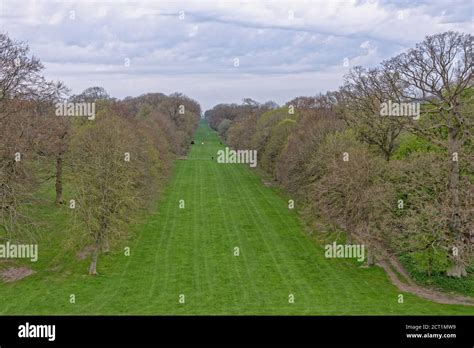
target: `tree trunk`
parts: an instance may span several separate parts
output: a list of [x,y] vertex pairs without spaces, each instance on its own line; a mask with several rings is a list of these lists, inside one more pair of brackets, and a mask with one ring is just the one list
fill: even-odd
[[368,248],[367,255],[367,265],[369,266],[373,266],[375,264],[375,260],[374,255],[372,249],[373,248]]
[[108,253],[110,251],[109,242],[107,238],[105,238],[103,243],[102,250],[103,253]]
[[431,277],[432,273],[432,262],[433,260],[430,256],[428,263],[428,277]]
[[102,252],[107,253],[109,252],[109,243],[107,233],[108,222],[106,217],[103,215],[100,220],[101,234],[101,242],[102,240],[101,246]]
[[55,186],[56,190],[56,201],[55,199],[56,204],[60,204],[63,203],[62,194],[62,167],[63,161],[62,154],[59,154],[56,158],[56,182]]
[[[460,227],[460,211],[459,188],[460,177],[459,158],[456,160],[453,159],[454,153],[459,157],[460,144],[458,139],[459,129],[455,127],[450,127],[448,131],[449,173],[448,182],[449,196],[450,194],[451,214],[449,223],[449,227],[452,233],[454,245],[460,250],[462,250],[463,239]],[[467,274],[464,264],[460,261],[460,255],[453,257],[453,266],[447,270],[447,275],[455,277],[465,277]]]
[[96,242],[96,244],[93,252],[92,259],[89,270],[89,275],[97,275],[97,261],[100,250],[100,244],[98,239]]
[[452,214],[450,223],[452,231],[456,234],[456,238],[460,233],[459,229],[460,225],[460,216],[459,209],[460,205],[459,196],[459,183],[460,179],[459,160],[453,160],[453,154],[457,153],[459,157],[459,149],[460,147],[457,138],[458,130],[450,128],[448,136],[448,149],[450,158],[449,159],[449,172],[448,185],[450,193]]
[[459,278],[468,276],[467,275],[467,272],[465,266],[458,260],[460,259],[455,259],[454,261],[454,265],[449,269],[447,271],[447,276]]

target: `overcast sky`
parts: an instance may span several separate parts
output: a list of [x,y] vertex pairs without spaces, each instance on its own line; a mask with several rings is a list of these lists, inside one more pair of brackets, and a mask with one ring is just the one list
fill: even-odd
[[9,34],[12,38],[29,43],[31,50],[45,65],[45,74],[48,79],[61,79],[75,94],[90,86],[102,86],[114,97],[136,96],[146,92],[182,92],[199,101],[205,110],[220,102],[240,102],[245,96],[261,101],[273,100],[280,104],[300,95],[312,95],[337,88],[341,83],[343,75],[354,65],[372,66],[413,46],[427,35],[452,30],[472,33],[473,6],[470,0],[383,1],[379,0],[356,1],[312,0],[264,1],[260,0],[186,1],[34,1],[0,0],[0,30]]

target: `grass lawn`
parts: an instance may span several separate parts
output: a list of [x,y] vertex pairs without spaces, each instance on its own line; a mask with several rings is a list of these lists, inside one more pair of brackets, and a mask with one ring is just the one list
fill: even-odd
[[[172,176],[155,209],[143,215],[142,221],[132,226],[132,237],[122,245],[131,247],[131,256],[125,256],[122,247],[99,258],[98,268],[99,276],[93,277],[87,275],[88,260],[77,260],[75,249],[64,244],[71,219],[66,208],[58,208],[49,202],[37,208],[37,213],[43,217],[44,224],[39,227],[44,235],[39,242],[39,261],[35,263],[26,262],[36,273],[15,283],[0,283],[0,314],[80,314],[211,315],[216,314],[233,315],[246,314],[281,315],[430,314],[474,314],[474,307],[436,304],[405,293],[403,304],[398,303],[398,291],[380,268],[362,268],[353,260],[325,259],[323,248],[305,235],[295,212],[287,209],[287,200],[273,189],[263,186],[260,178],[244,164],[217,164],[216,153],[222,146],[214,132],[205,124],[201,124],[196,135],[196,140],[187,159],[176,162]],[[76,304],[69,303],[71,293],[75,295]],[[179,303],[179,294],[184,294],[185,304]],[[240,248],[240,256],[234,256],[234,247]],[[179,200],[184,200],[185,208],[179,209]],[[294,295],[294,304],[288,301],[290,293]]]

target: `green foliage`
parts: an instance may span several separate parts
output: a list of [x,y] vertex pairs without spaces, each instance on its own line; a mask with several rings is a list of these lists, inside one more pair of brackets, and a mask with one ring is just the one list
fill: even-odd
[[[441,252],[433,256],[434,261],[432,273],[428,274],[426,270],[430,260],[425,255],[421,256],[405,253],[401,254],[397,257],[416,282],[422,285],[432,287],[447,292],[453,292],[469,296],[473,296],[474,292],[474,276],[472,266],[467,277],[461,278],[446,277],[444,271],[445,267],[445,263],[447,260],[446,255]],[[425,263],[425,266],[421,270],[419,264],[420,261]]]
[[408,133],[404,133],[400,138],[400,142],[397,150],[394,152],[393,159],[402,159],[406,158],[411,154],[417,152],[438,152],[441,150],[437,146],[426,140],[416,135]]
[[[286,139],[289,128],[294,126],[294,122],[290,120],[297,120],[299,114],[295,110],[295,113],[290,115],[288,106],[273,110],[267,111],[261,115],[257,122],[255,132],[252,137],[251,144],[252,148],[257,149],[259,160],[263,160],[267,167],[266,170],[271,173],[273,169],[272,159],[275,155],[275,151],[279,151],[282,144],[279,139],[275,139],[269,150],[269,154],[266,154],[267,158],[263,157],[267,146],[271,140],[274,129],[278,129],[276,133]],[[285,121],[278,126],[281,121]]]
[[270,135],[268,142],[265,147],[261,156],[261,164],[266,171],[274,176],[274,170],[280,154],[283,149],[292,130],[296,126],[296,122],[294,119],[286,118],[279,121],[273,128]]
[[412,257],[416,266],[416,270],[419,272],[424,272],[430,275],[433,273],[440,273],[445,272],[450,264],[447,251],[441,248],[435,246],[431,246],[424,251],[417,251],[412,254]]

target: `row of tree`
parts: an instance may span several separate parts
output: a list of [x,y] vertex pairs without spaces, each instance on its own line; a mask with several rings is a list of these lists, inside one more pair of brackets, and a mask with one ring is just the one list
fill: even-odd
[[[201,110],[198,103],[182,94],[175,93],[168,96],[158,93],[120,100],[112,99],[102,87],[92,87],[77,95],[69,96],[69,91],[61,82],[47,82],[41,74],[43,67],[38,59],[30,55],[26,44],[12,40],[5,34],[0,34],[0,185],[0,238],[16,241],[32,240],[35,222],[26,212],[26,207],[32,203],[36,190],[44,180],[55,179],[55,201],[59,204],[65,203],[77,217],[77,230],[87,235],[94,245],[89,273],[96,274],[97,259],[101,251],[106,251],[127,232],[127,223],[138,208],[145,206],[154,199],[169,171],[173,158],[186,153],[200,118]],[[65,115],[57,110],[65,103],[73,107],[87,105],[95,112],[91,118],[72,113]],[[68,200],[63,199],[63,186],[68,188]]]
[[[472,35],[453,32],[447,32],[427,37],[413,48],[372,68],[353,67],[339,90],[314,97],[299,97],[287,103],[284,107],[267,109],[260,105],[247,106],[219,105],[205,114],[210,124],[230,146],[239,149],[254,149],[258,150],[259,168],[285,188],[299,202],[307,216],[313,221],[322,221],[346,233],[348,241],[362,243],[369,248],[369,265],[376,260],[396,260],[396,255],[415,265],[416,270],[430,275],[435,273],[458,277],[466,276],[474,268],[474,203],[473,166],[474,152],[472,132],[474,105]],[[416,111],[419,106],[420,113],[383,113],[389,105]]]

